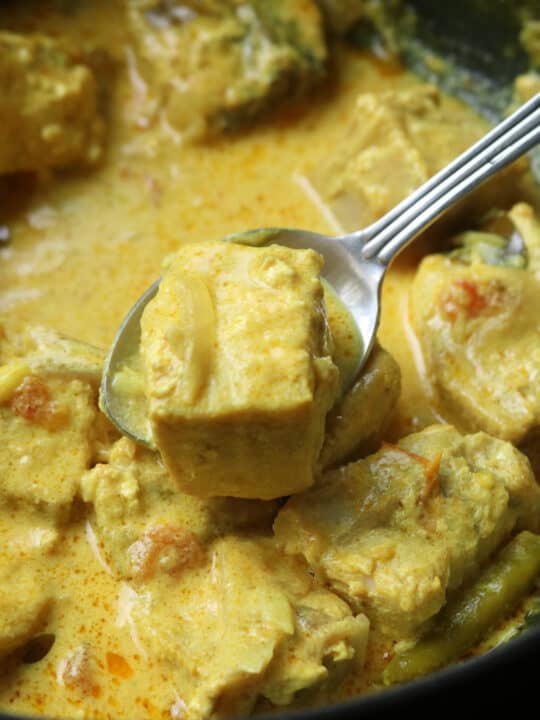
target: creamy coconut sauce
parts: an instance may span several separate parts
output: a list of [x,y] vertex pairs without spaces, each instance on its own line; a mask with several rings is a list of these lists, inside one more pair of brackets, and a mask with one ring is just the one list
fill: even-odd
[[[305,180],[339,141],[359,93],[413,87],[419,82],[390,61],[353,51],[340,51],[336,79],[298,107],[285,109],[253,129],[203,145],[184,143],[163,117],[148,121],[141,108],[147,89],[116,2],[84,3],[76,13],[62,16],[42,10],[27,14],[21,5],[0,8],[0,26],[17,31],[37,31],[94,40],[118,60],[111,77],[106,153],[102,164],[89,172],[60,172],[53,178],[3,180],[2,227],[9,230],[10,242],[0,246],[0,315],[9,327],[42,324],[106,350],[129,307],[158,276],[163,258],[183,243],[215,239],[253,227],[284,226],[331,233],[337,232],[332,219],[306,190]],[[115,578],[104,558],[100,543],[81,506],[74,505],[73,522],[64,529],[62,542],[39,568],[41,582],[53,585],[59,598],[48,626],[62,629],[44,661],[17,665],[0,675],[0,706],[3,710],[69,717],[182,717],[182,698],[165,711],[160,692],[167,679],[138,635],[131,610],[149,600]],[[408,291],[419,259],[427,249],[424,240],[404,253],[390,270],[384,284],[380,342],[398,361],[402,375],[402,392],[388,438],[392,439],[436,421],[418,347],[408,321]],[[98,669],[84,698],[63,690],[71,682],[67,657],[75,637],[81,646],[90,639]],[[346,681],[337,697],[352,696],[370,687],[385,660],[386,646],[373,635],[366,670]],[[13,541],[12,525],[0,512],[0,533]],[[486,124],[470,112],[470,119],[482,131]],[[442,107],[455,108],[458,102],[445,97]]]

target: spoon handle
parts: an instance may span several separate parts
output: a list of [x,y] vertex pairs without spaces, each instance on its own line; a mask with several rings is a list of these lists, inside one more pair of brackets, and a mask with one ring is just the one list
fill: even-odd
[[540,141],[540,92],[510,116],[496,126],[484,137],[429,180],[381,219],[366,229],[343,238],[350,249],[364,261],[370,260],[386,266],[399,251],[446,210],[491,176],[529,150]]

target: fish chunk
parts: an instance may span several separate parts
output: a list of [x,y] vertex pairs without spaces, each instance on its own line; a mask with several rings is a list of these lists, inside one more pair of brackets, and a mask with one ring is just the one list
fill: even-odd
[[91,69],[67,51],[58,41],[40,34],[24,36],[0,31],[0,113],[2,120],[0,127],[0,174],[35,171],[51,168],[92,165],[100,160],[103,150],[104,122],[99,112],[97,84]]
[[462,250],[448,255],[437,254],[428,256],[423,260],[415,277],[411,292],[411,313],[413,326],[421,345],[427,372],[440,414],[465,431],[482,430],[502,439],[519,443],[540,427],[540,385],[537,378],[540,365],[540,336],[538,330],[538,306],[540,302],[540,224],[529,206],[521,202],[511,210],[510,215],[524,238],[528,254],[528,267],[514,267],[495,257],[486,256],[487,249],[471,248],[465,258]]
[[473,576],[493,551],[516,529],[537,530],[540,505],[540,492],[527,459],[511,445],[482,433],[463,436],[452,427],[436,425],[402,439],[398,445],[385,445],[374,455],[326,474],[318,486],[289,500],[280,511],[274,524],[276,539],[288,553],[301,554],[335,591],[385,633],[396,638],[412,636],[444,605],[447,593]]

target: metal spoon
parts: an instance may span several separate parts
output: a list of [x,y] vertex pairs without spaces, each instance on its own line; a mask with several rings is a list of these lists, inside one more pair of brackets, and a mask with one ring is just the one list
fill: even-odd
[[[365,229],[337,238],[301,230],[274,228],[255,230],[228,236],[225,240],[258,245],[272,242],[296,249],[312,248],[324,257],[324,275],[355,320],[362,340],[362,351],[358,359],[356,374],[360,371],[372,348],[380,318],[380,296],[382,281],[389,263],[416,235],[477,186],[540,142],[540,93],[500,123],[469,149],[379,220]],[[158,279],[139,299],[126,316],[113,342],[104,367],[101,388],[101,407],[121,431],[139,442],[152,446],[151,435],[146,426],[133,427],[124,411],[123,399],[114,392],[113,376],[137,351],[140,338],[140,319],[146,305],[156,294],[160,283]],[[523,253],[524,245],[514,239],[507,252]]]

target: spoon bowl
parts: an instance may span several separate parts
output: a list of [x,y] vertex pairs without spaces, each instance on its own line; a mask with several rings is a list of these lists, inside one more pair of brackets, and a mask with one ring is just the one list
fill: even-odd
[[[487,179],[540,142],[540,94],[538,94],[488,133],[480,140],[379,220],[365,229],[340,237],[332,237],[308,231],[282,228],[257,229],[228,236],[223,239],[249,245],[280,244],[293,249],[313,249],[324,257],[323,275],[352,317],[359,331],[361,347],[352,381],[357,376],[372,349],[379,323],[381,287],[387,267],[396,255],[415,237],[448,209]],[[131,414],[125,412],[125,401],[115,390],[114,375],[137,354],[140,340],[140,320],[144,309],[157,292],[159,285],[158,279],[139,299],[127,314],[113,342],[104,367],[99,404],[122,433],[153,448],[151,432],[147,423],[133,423]],[[508,243],[507,254],[523,255],[525,247],[513,233]]]

